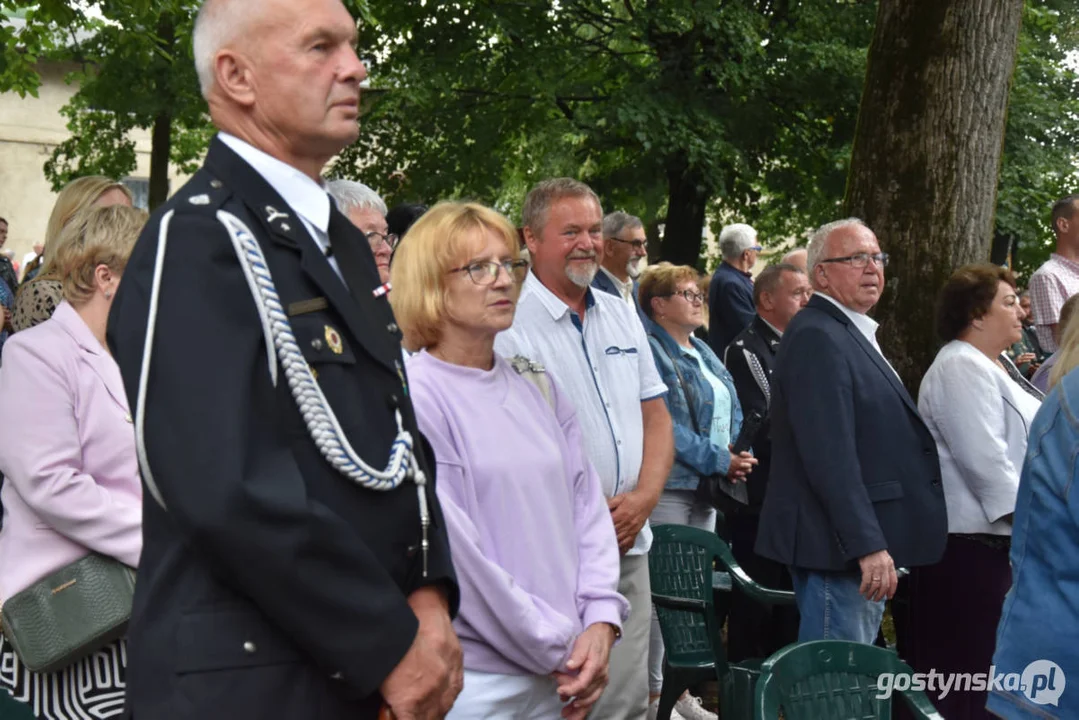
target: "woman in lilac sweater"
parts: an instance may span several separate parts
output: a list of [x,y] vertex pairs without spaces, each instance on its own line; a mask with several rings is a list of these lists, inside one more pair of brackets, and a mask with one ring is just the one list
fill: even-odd
[[464,688],[448,718],[558,718],[569,702],[568,717],[583,719],[606,686],[609,651],[630,608],[618,592],[619,558],[615,532],[599,480],[584,453],[573,404],[543,374],[524,376],[492,350],[496,334],[512,325],[519,284],[526,272],[515,229],[499,213],[475,204],[442,203],[414,224],[393,262],[391,302],[408,347],[421,350],[407,362],[411,393],[420,427],[432,445],[437,462],[437,493],[443,508],[461,591],[461,611],[454,624],[464,650]]

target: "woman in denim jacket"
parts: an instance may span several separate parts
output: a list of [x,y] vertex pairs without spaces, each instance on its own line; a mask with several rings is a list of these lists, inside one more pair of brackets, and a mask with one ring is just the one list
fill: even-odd
[[[1031,426],[1024,466],[1020,477],[1010,553],[1013,582],[1004,603],[992,662],[995,674],[1002,676],[1002,683],[990,687],[987,709],[996,715],[1009,719],[1079,718],[1079,645],[1075,644],[1079,626],[1079,608],[1074,601],[1079,590],[1079,465],[1079,373],[1071,371],[1079,366],[1079,324],[1072,319],[1065,331],[1059,359],[1050,376],[1049,392]],[[1005,675],[1015,673],[1019,683]]]
[[[714,531],[716,519],[716,509],[696,498],[696,490],[703,476],[721,475],[733,482],[742,482],[757,462],[749,453],[731,454],[730,445],[740,432],[743,416],[732,377],[708,345],[692,335],[703,322],[702,310],[705,298],[698,289],[696,271],[690,267],[661,263],[648,269],[640,279],[639,303],[649,319],[646,329],[658,371],[670,391],[665,397],[674,424],[675,460],[660,500],[650,517],[651,525],[680,524]],[[656,708],[662,685],[663,646],[658,621],[653,610],[649,658],[650,690],[650,714]],[[678,702],[675,708],[681,716],[692,720],[717,717],[705,711],[687,693]]]

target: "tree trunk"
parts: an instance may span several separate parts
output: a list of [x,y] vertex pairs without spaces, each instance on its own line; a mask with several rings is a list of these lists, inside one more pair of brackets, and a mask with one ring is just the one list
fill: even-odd
[[698,267],[706,207],[710,196],[700,173],[689,167],[683,157],[675,157],[668,162],[668,185],[669,191],[668,208],[660,257],[674,264]]
[[167,112],[163,112],[155,118],[151,136],[152,142],[150,164],[149,197],[148,203],[151,210],[166,201],[169,193],[169,181],[168,176],[171,147],[171,117]]
[[[151,133],[151,149],[148,203],[151,210],[166,201],[169,193],[168,175],[171,152],[171,113],[165,108],[155,117]],[[163,90],[169,87],[172,60],[165,59],[175,57],[175,26],[171,15],[165,11],[160,17],[157,28],[157,41],[163,52],[154,56],[154,61],[158,86]]]
[[884,352],[914,394],[940,343],[935,336],[935,300],[940,287],[959,265],[988,260],[994,225],[993,219],[1010,83],[1014,71],[1023,0],[880,0],[856,131],[846,197],[847,213],[864,220],[875,232],[883,250],[890,255],[885,291],[874,313],[881,324],[879,338]]

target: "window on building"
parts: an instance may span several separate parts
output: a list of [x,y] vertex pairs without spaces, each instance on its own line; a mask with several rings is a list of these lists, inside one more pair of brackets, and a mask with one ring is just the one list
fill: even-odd
[[149,178],[128,177],[121,180],[121,183],[132,193],[134,206],[144,210],[149,210]]

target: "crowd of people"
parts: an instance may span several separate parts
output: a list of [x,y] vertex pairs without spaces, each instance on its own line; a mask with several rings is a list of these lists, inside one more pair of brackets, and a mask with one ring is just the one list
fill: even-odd
[[[322,178],[325,163],[356,139],[364,67],[355,54],[356,24],[339,0],[205,1],[193,35],[196,70],[217,132],[201,170],[151,217],[131,207],[131,193],[106,177],[81,177],[63,189],[22,282],[0,261],[0,398],[3,525],[0,529],[0,685],[38,718],[226,719],[655,718],[663,688],[664,644],[650,594],[648,559],[655,525],[676,524],[722,532],[742,567],[762,585],[794,591],[796,606],[764,608],[735,595],[726,633],[730,659],[763,658],[792,643],[826,638],[879,644],[886,601],[892,599],[899,654],[919,672],[1019,672],[1039,657],[1073,669],[1075,514],[1069,492],[1079,433],[1079,321],[1073,321],[1079,282],[1079,196],[1064,197],[1051,211],[1058,249],[1021,294],[1013,272],[987,263],[959,267],[939,292],[936,326],[942,347],[913,398],[882,351],[870,313],[881,296],[888,259],[871,228],[856,218],[833,221],[753,277],[764,250],[753,227],[737,222],[719,233],[722,261],[711,276],[663,261],[643,268],[648,242],[642,219],[604,206],[590,186],[570,177],[541,180],[524,197],[519,227],[490,207],[457,200],[392,209],[366,184]],[[946,719],[1048,717],[1030,693],[1012,687],[931,697]],[[138,573],[123,622],[68,643],[73,628],[98,628],[102,596],[121,600],[127,572]],[[686,691],[671,717],[704,720],[717,717]],[[1066,693],[1055,710],[1063,718],[1079,707]]]

